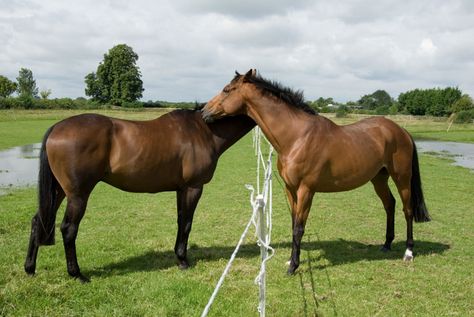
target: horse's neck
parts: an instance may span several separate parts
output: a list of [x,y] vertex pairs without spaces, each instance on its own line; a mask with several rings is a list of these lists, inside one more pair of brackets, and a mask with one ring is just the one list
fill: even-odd
[[238,117],[230,117],[218,120],[214,123],[210,124],[210,128],[213,134],[213,139],[216,152],[220,155],[240,139],[252,129],[256,124],[249,118],[245,116],[240,116]]
[[258,103],[250,103],[247,109],[249,116],[258,124],[262,131],[278,153],[281,155],[291,151],[291,148],[295,145],[297,140],[303,136],[313,121],[310,115],[299,109],[297,109],[285,104],[274,104],[273,101],[268,103],[262,102]]

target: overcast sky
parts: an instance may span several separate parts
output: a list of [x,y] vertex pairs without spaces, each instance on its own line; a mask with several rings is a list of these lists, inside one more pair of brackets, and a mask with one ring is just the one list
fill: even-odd
[[232,78],[236,69],[241,73],[255,67],[265,77],[279,81],[290,87],[303,90],[307,99],[312,100],[318,97],[332,97],[338,101],[357,100],[363,95],[382,88],[396,98],[400,92],[418,88],[457,86],[464,92],[474,96],[474,1],[447,1],[443,0],[417,1],[322,1],[244,0],[234,1],[212,0],[159,1],[91,0],[73,1],[39,0],[0,0],[0,73],[14,81],[21,67],[32,69],[39,89],[52,89],[52,97],[84,97],[84,76],[96,69],[104,54],[115,45],[124,43],[132,47],[139,56],[138,62],[145,88],[143,100],[194,101],[205,102],[220,91]]

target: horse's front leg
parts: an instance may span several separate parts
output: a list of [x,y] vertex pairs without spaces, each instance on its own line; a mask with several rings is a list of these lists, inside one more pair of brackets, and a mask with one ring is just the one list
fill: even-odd
[[292,250],[291,254],[290,263],[287,273],[290,275],[294,274],[300,263],[300,255],[301,241],[304,233],[305,227],[306,222],[308,217],[314,193],[304,186],[300,186],[297,191],[296,197],[297,197],[296,201],[293,205],[294,207],[292,211],[293,235],[292,246]]
[[187,257],[187,244],[192,225],[194,212],[202,193],[203,187],[201,186],[194,188],[188,187],[182,190],[177,190],[177,212],[178,216],[177,220],[178,224],[178,230],[176,242],[174,250],[178,260],[178,264],[181,269],[185,269],[189,267],[189,263]]

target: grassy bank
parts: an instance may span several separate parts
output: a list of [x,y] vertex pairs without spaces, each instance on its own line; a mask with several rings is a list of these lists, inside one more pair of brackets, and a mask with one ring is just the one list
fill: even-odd
[[[100,183],[92,194],[77,240],[78,258],[82,271],[92,279],[91,284],[83,285],[67,276],[64,253],[58,227],[56,246],[40,248],[36,277],[28,277],[23,271],[31,219],[36,207],[36,193],[34,188],[11,190],[0,199],[0,315],[15,316],[199,316],[206,304],[250,216],[249,197],[244,184],[254,182],[256,162],[253,154],[251,136],[248,135],[221,157],[214,179],[205,188],[195,216],[189,251],[192,267],[185,272],[176,268],[173,250],[176,232],[175,193],[145,194],[125,193]],[[451,166],[449,161],[421,154],[420,158],[422,178],[426,198],[433,222],[414,225],[415,245],[415,261],[407,264],[401,261],[405,246],[405,223],[397,194],[396,235],[392,253],[380,253],[379,248],[385,236],[385,213],[371,186],[367,185],[351,192],[316,195],[306,229],[301,256],[303,262],[296,276],[286,277],[286,264],[291,248],[290,218],[282,188],[278,181],[274,181],[274,210],[272,244],[277,251],[267,267],[267,316],[469,316],[474,310],[474,277],[474,226],[472,189],[474,185],[474,174],[462,168]],[[258,272],[259,250],[251,231],[210,311],[210,316],[257,316],[258,289],[253,280]],[[58,119],[45,112],[44,119],[25,117],[12,126],[24,125],[25,135],[21,141],[11,140],[12,145],[35,142],[43,134],[25,128],[33,122],[53,122]],[[12,121],[1,119],[0,132],[5,136],[4,123]],[[64,211],[60,208],[57,223],[61,220]],[[133,113],[134,119],[147,114]]]

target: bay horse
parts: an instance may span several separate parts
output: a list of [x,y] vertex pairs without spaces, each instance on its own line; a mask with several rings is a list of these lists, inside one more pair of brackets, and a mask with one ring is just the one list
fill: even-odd
[[76,240],[80,222],[85,212],[89,196],[98,182],[102,181],[127,192],[145,193],[155,193],[165,191],[177,191],[177,215],[178,231],[174,250],[177,257],[180,268],[188,268],[187,245],[195,209],[202,194],[203,186],[211,180],[220,155],[253,128],[256,124],[246,116],[228,118],[207,124],[203,120],[198,110],[176,110],[149,121],[133,121],[117,119],[96,114],[84,114],[68,118],[52,126],[46,133],[42,141],[38,187],[39,208],[32,220],[31,233],[27,255],[24,267],[27,274],[34,274],[39,245],[54,245],[56,213],[65,197],[67,201],[65,215],[61,227],[66,257],[68,274],[84,282],[89,282],[88,278],[81,274],[76,255]]
[[393,122],[383,117],[374,117],[344,126],[339,126],[328,119],[319,115],[305,102],[301,91],[294,91],[278,83],[264,79],[254,70],[250,70],[244,76],[237,73],[233,80],[217,95],[208,102],[202,109],[203,118],[208,122],[218,118],[245,114],[254,120],[278,153],[277,168],[285,184],[285,191],[291,208],[293,239],[291,257],[289,263],[288,274],[293,274],[300,264],[300,246],[306,223],[315,192],[335,192],[351,190],[371,181],[377,194],[382,201],[387,216],[386,229],[386,239],[381,250],[388,251],[394,238],[394,220],[395,200],[388,186],[389,176],[394,181],[402,201],[407,227],[407,236],[404,260],[409,261],[413,259],[413,219],[417,222],[429,221],[430,217],[425,205],[421,184],[419,166],[415,144],[408,132]]

